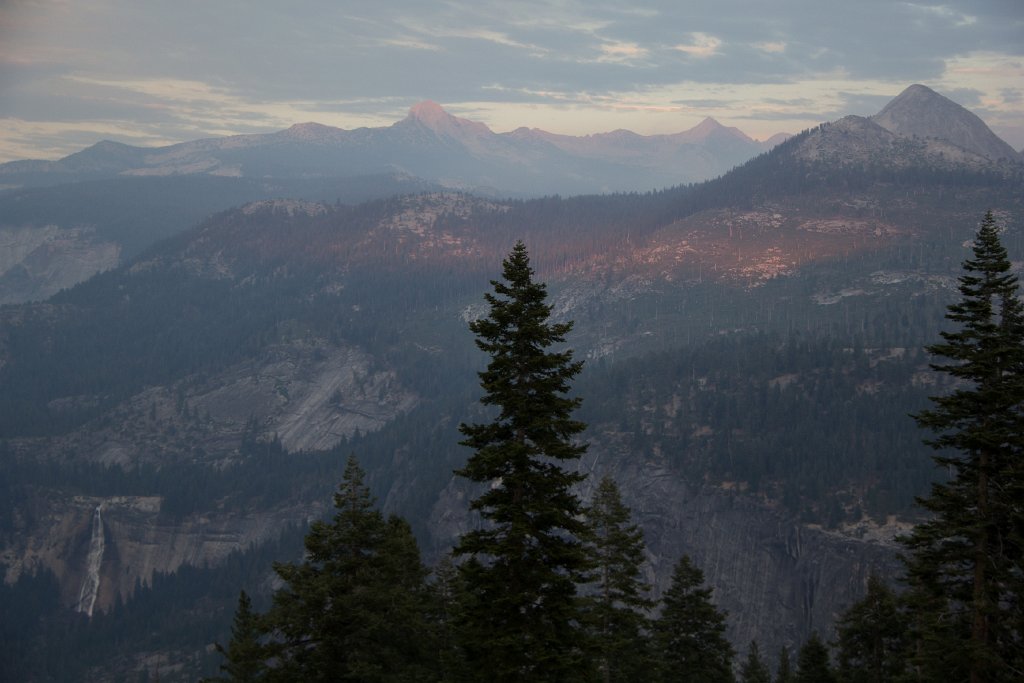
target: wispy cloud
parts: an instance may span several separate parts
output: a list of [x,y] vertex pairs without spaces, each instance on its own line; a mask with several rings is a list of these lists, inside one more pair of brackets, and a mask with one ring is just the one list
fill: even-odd
[[772,54],[784,53],[788,44],[784,41],[772,41],[770,42],[758,42],[753,44],[754,48],[762,52]]
[[[575,133],[596,132],[612,125],[649,132],[675,132],[696,123],[682,118],[710,116],[751,126],[796,128],[849,106],[866,107],[883,95],[894,95],[911,82],[923,82],[945,93],[976,91],[977,108],[1001,131],[1024,125],[1024,98],[1013,96],[1024,80],[1024,19],[1018,3],[957,0],[878,3],[830,3],[826,14],[819,0],[780,0],[775,3],[751,3],[747,0],[689,0],[685,3],[641,2],[632,6],[588,0],[443,0],[434,4],[400,0],[388,3],[306,0],[286,9],[272,2],[239,2],[142,3],[132,0],[57,2],[0,1],[0,118],[23,123],[0,132],[0,145],[45,146],[46,130],[55,137],[48,149],[65,148],[60,129],[79,135],[83,126],[107,137],[111,121],[159,140],[277,129],[305,119],[346,127],[387,124],[418,99],[432,99],[453,107],[477,108],[495,125],[576,126]],[[31,122],[60,122],[64,127],[42,126],[31,140],[23,135]],[[864,101],[841,97],[858,88]],[[783,106],[780,102],[802,99],[812,102]],[[1010,144],[1024,145],[1024,133]]]
[[600,45],[600,55],[597,59],[598,62],[625,64],[632,64],[643,60],[647,58],[649,54],[649,50],[635,43],[629,42],[607,42]]
[[940,19],[940,20],[951,21],[955,26],[962,27],[972,26],[977,23],[978,19],[977,17],[957,10],[946,5],[929,5],[913,3],[905,3],[911,8],[922,15]]
[[717,37],[701,32],[690,33],[688,42],[674,45],[673,47],[676,51],[684,53],[692,57],[701,58],[708,58],[718,53],[718,49],[722,45],[722,41]]
[[418,50],[439,51],[443,49],[439,44],[428,42],[414,37],[402,36],[400,37],[383,39],[379,42],[383,45],[409,49]]

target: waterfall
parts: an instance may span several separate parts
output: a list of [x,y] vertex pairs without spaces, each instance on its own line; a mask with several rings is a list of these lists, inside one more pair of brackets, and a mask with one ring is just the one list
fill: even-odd
[[87,559],[86,574],[81,588],[76,611],[92,616],[99,589],[100,579],[100,570],[103,558],[105,541],[101,510],[102,504],[96,507],[93,518],[91,539]]

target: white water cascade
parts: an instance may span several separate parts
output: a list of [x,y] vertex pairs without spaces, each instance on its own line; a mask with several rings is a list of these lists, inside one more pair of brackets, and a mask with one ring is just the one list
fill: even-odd
[[86,574],[81,588],[76,611],[92,616],[99,589],[100,579],[100,572],[104,551],[105,538],[102,519],[102,505],[98,505],[95,510],[93,518],[91,539],[87,559]]

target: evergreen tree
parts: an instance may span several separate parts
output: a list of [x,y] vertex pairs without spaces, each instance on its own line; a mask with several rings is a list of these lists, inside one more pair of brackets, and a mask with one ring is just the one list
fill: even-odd
[[438,657],[438,670],[440,680],[449,682],[467,680],[467,673],[457,644],[456,629],[461,602],[464,598],[464,590],[457,569],[450,556],[446,555],[439,562],[433,572],[433,579],[431,586],[433,597],[433,622],[436,626]]
[[562,468],[581,457],[586,447],[572,440],[585,426],[570,417],[580,400],[567,397],[569,382],[582,368],[569,351],[547,351],[548,347],[562,343],[572,323],[551,323],[545,284],[534,282],[527,251],[520,241],[503,263],[503,282],[492,281],[494,292],[484,295],[490,307],[489,316],[470,323],[478,347],[491,357],[480,377],[485,394],[481,402],[498,410],[495,418],[488,423],[459,425],[466,445],[475,451],[458,475],[488,487],[470,506],[485,520],[482,527],[462,535],[455,552],[466,557],[459,569],[471,598],[465,602],[459,637],[470,666],[496,680],[566,681],[589,678],[583,652],[577,587],[585,581],[590,562],[581,540],[586,534],[580,501],[572,489],[584,476]]
[[1013,525],[1021,513],[1024,383],[1024,309],[1018,297],[1018,283],[999,237],[999,229],[990,211],[982,222],[973,247],[973,258],[965,261],[959,282],[960,302],[949,306],[946,318],[959,326],[956,330],[942,333],[943,342],[930,347],[928,351],[949,361],[932,367],[958,380],[957,388],[946,396],[932,398],[934,406],[916,416],[919,425],[935,433],[928,443],[938,450],[933,460],[950,474],[950,480],[933,485],[930,496],[918,501],[932,515],[905,540],[910,552],[907,564],[911,603],[914,614],[914,663],[919,676],[968,679],[973,683],[1020,680],[1024,673],[1020,609],[1021,599],[1022,547]]
[[427,621],[428,605],[424,570],[416,543],[406,521],[396,517],[386,519],[375,508],[358,461],[350,457],[339,489],[334,498],[336,513],[331,523],[313,522],[305,540],[306,558],[301,564],[278,564],[274,568],[286,585],[276,592],[267,622],[274,638],[270,653],[275,664],[273,680],[335,681],[404,681],[423,680],[436,664],[430,656],[432,632]]
[[266,669],[264,661],[266,655],[265,650],[260,641],[263,631],[258,615],[252,611],[250,597],[241,590],[233,622],[232,637],[226,648],[218,643],[215,648],[227,661],[218,668],[225,675],[207,680],[213,683],[250,683],[260,680]]
[[897,598],[881,578],[873,575],[869,578],[867,592],[864,598],[849,608],[840,618],[837,624],[838,642],[838,672],[841,683],[885,683],[899,680],[906,667],[906,644],[908,625],[906,616],[900,609]]
[[794,679],[791,667],[789,652],[785,647],[782,647],[779,653],[775,683],[793,683]]
[[662,598],[662,610],[660,618],[654,622],[653,635],[659,681],[686,681],[690,683],[733,683],[732,667],[734,651],[724,635],[726,625],[724,613],[718,610],[710,601],[711,589],[703,588],[703,572],[693,564],[687,556],[683,556],[675,566],[670,587]]
[[761,659],[758,645],[756,641],[752,641],[748,653],[747,658],[740,672],[740,679],[741,683],[772,683],[771,674],[765,662]]
[[647,614],[654,605],[647,595],[649,587],[642,579],[640,567],[644,559],[643,531],[630,521],[630,510],[622,501],[618,487],[610,476],[605,476],[599,483],[587,512],[587,521],[591,537],[590,544],[595,566],[593,593],[587,600],[587,622],[592,634],[591,642],[597,654],[599,670],[603,681],[640,681],[647,666]]
[[820,638],[817,633],[813,632],[810,637],[799,650],[797,661],[797,670],[793,679],[794,683],[836,683],[836,677],[831,667],[828,648]]

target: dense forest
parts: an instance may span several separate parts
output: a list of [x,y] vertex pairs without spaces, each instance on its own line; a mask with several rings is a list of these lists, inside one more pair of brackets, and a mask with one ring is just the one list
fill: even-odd
[[[486,523],[463,534],[453,551],[454,562],[441,563],[430,583],[407,522],[375,511],[358,462],[350,457],[336,500],[334,521],[316,523],[306,538],[306,560],[274,567],[283,582],[266,614],[254,612],[247,595],[242,591],[219,680],[473,680],[736,681],[734,651],[723,635],[726,615],[715,608],[701,570],[683,555],[655,612],[642,577],[643,539],[611,478],[602,479],[588,507],[572,491],[584,476],[562,467],[583,455],[587,446],[573,439],[585,426],[570,416],[580,402],[565,395],[581,367],[570,351],[550,352],[545,348],[563,340],[572,323],[549,324],[544,285],[535,284],[521,243],[505,262],[504,283],[495,282],[488,316],[470,325],[491,361],[480,376],[484,404],[497,408],[490,422],[460,425],[465,444],[475,451],[458,475],[489,485],[470,505]],[[935,368],[970,381],[917,414],[917,422],[937,435],[930,443],[944,451],[935,460],[953,472],[949,481],[936,483],[922,505],[933,514],[907,537],[907,590],[901,595],[874,576],[865,597],[839,618],[834,666],[827,645],[815,632],[800,648],[791,674],[788,653],[780,653],[775,681],[933,681],[951,673],[956,680],[1012,681],[1021,673],[1024,624],[1014,606],[1020,598],[1021,535],[1020,401],[1024,400],[1024,308],[993,218],[987,215],[960,283],[961,301],[949,307],[948,319],[961,325],[928,350],[952,362]],[[754,642],[739,673],[742,682],[772,680]]]
[[[362,462],[384,479],[401,437],[394,431],[355,436],[326,454],[288,454],[276,439],[261,439],[254,421],[245,428],[237,464],[199,477],[185,465],[127,471],[93,465],[30,464],[4,452],[6,492],[15,502],[35,487],[59,485],[72,492],[100,495],[161,492],[166,516],[189,515],[197,497],[226,506],[273,505],[281,478],[310,487],[303,495],[323,497],[338,479],[333,518],[310,525],[300,558],[297,527],[275,543],[237,552],[216,567],[183,569],[136,586],[132,599],[90,619],[61,608],[53,575],[40,571],[0,590],[4,627],[6,679],[77,680],[112,671],[138,670],[140,679],[220,670],[213,680],[479,680],[481,670],[499,680],[676,680],[682,670],[708,681],[931,681],[942,670],[993,681],[1014,680],[1020,670],[1021,622],[1012,607],[1020,593],[1019,403],[1024,395],[1024,315],[995,222],[988,217],[960,280],[961,301],[947,309],[952,328],[924,353],[910,349],[848,347],[824,337],[731,336],[680,352],[600,363],[587,374],[563,344],[573,324],[551,321],[545,286],[535,282],[524,249],[513,250],[489,300],[490,314],[470,324],[490,362],[479,374],[485,410],[466,410],[471,391],[452,396],[443,425],[416,410],[401,418],[415,446],[437,454],[460,439],[475,455],[451,460],[460,476],[486,485],[470,505],[485,523],[464,534],[452,553],[429,568],[421,558],[416,530],[401,514],[382,515]],[[741,662],[724,636],[728,615],[714,605],[714,592],[690,557],[677,557],[670,585],[656,600],[643,572],[644,538],[611,477],[602,478],[587,502],[575,492],[584,475],[562,467],[610,438],[641,454],[659,452],[686,476],[736,481],[777,498],[800,514],[830,524],[907,507],[934,474],[913,419],[896,411],[910,406],[941,448],[936,460],[950,472],[923,501],[928,517],[908,539],[907,573],[899,587],[873,577],[864,598],[840,616],[835,634],[814,634],[795,650],[765,654],[752,642]],[[920,376],[930,363],[942,375],[966,380],[928,402],[937,385],[914,388],[907,376]],[[821,414],[817,429],[766,430],[792,414]],[[121,652],[160,651],[151,661],[123,661]],[[830,453],[828,459],[785,458],[809,448]],[[199,657],[193,648],[198,639],[223,644]],[[406,514],[422,525],[422,504],[412,500]],[[0,533],[10,534],[21,521],[6,516]],[[849,486],[872,481],[880,486],[854,492]],[[970,567],[983,563],[992,569],[980,577]]]

